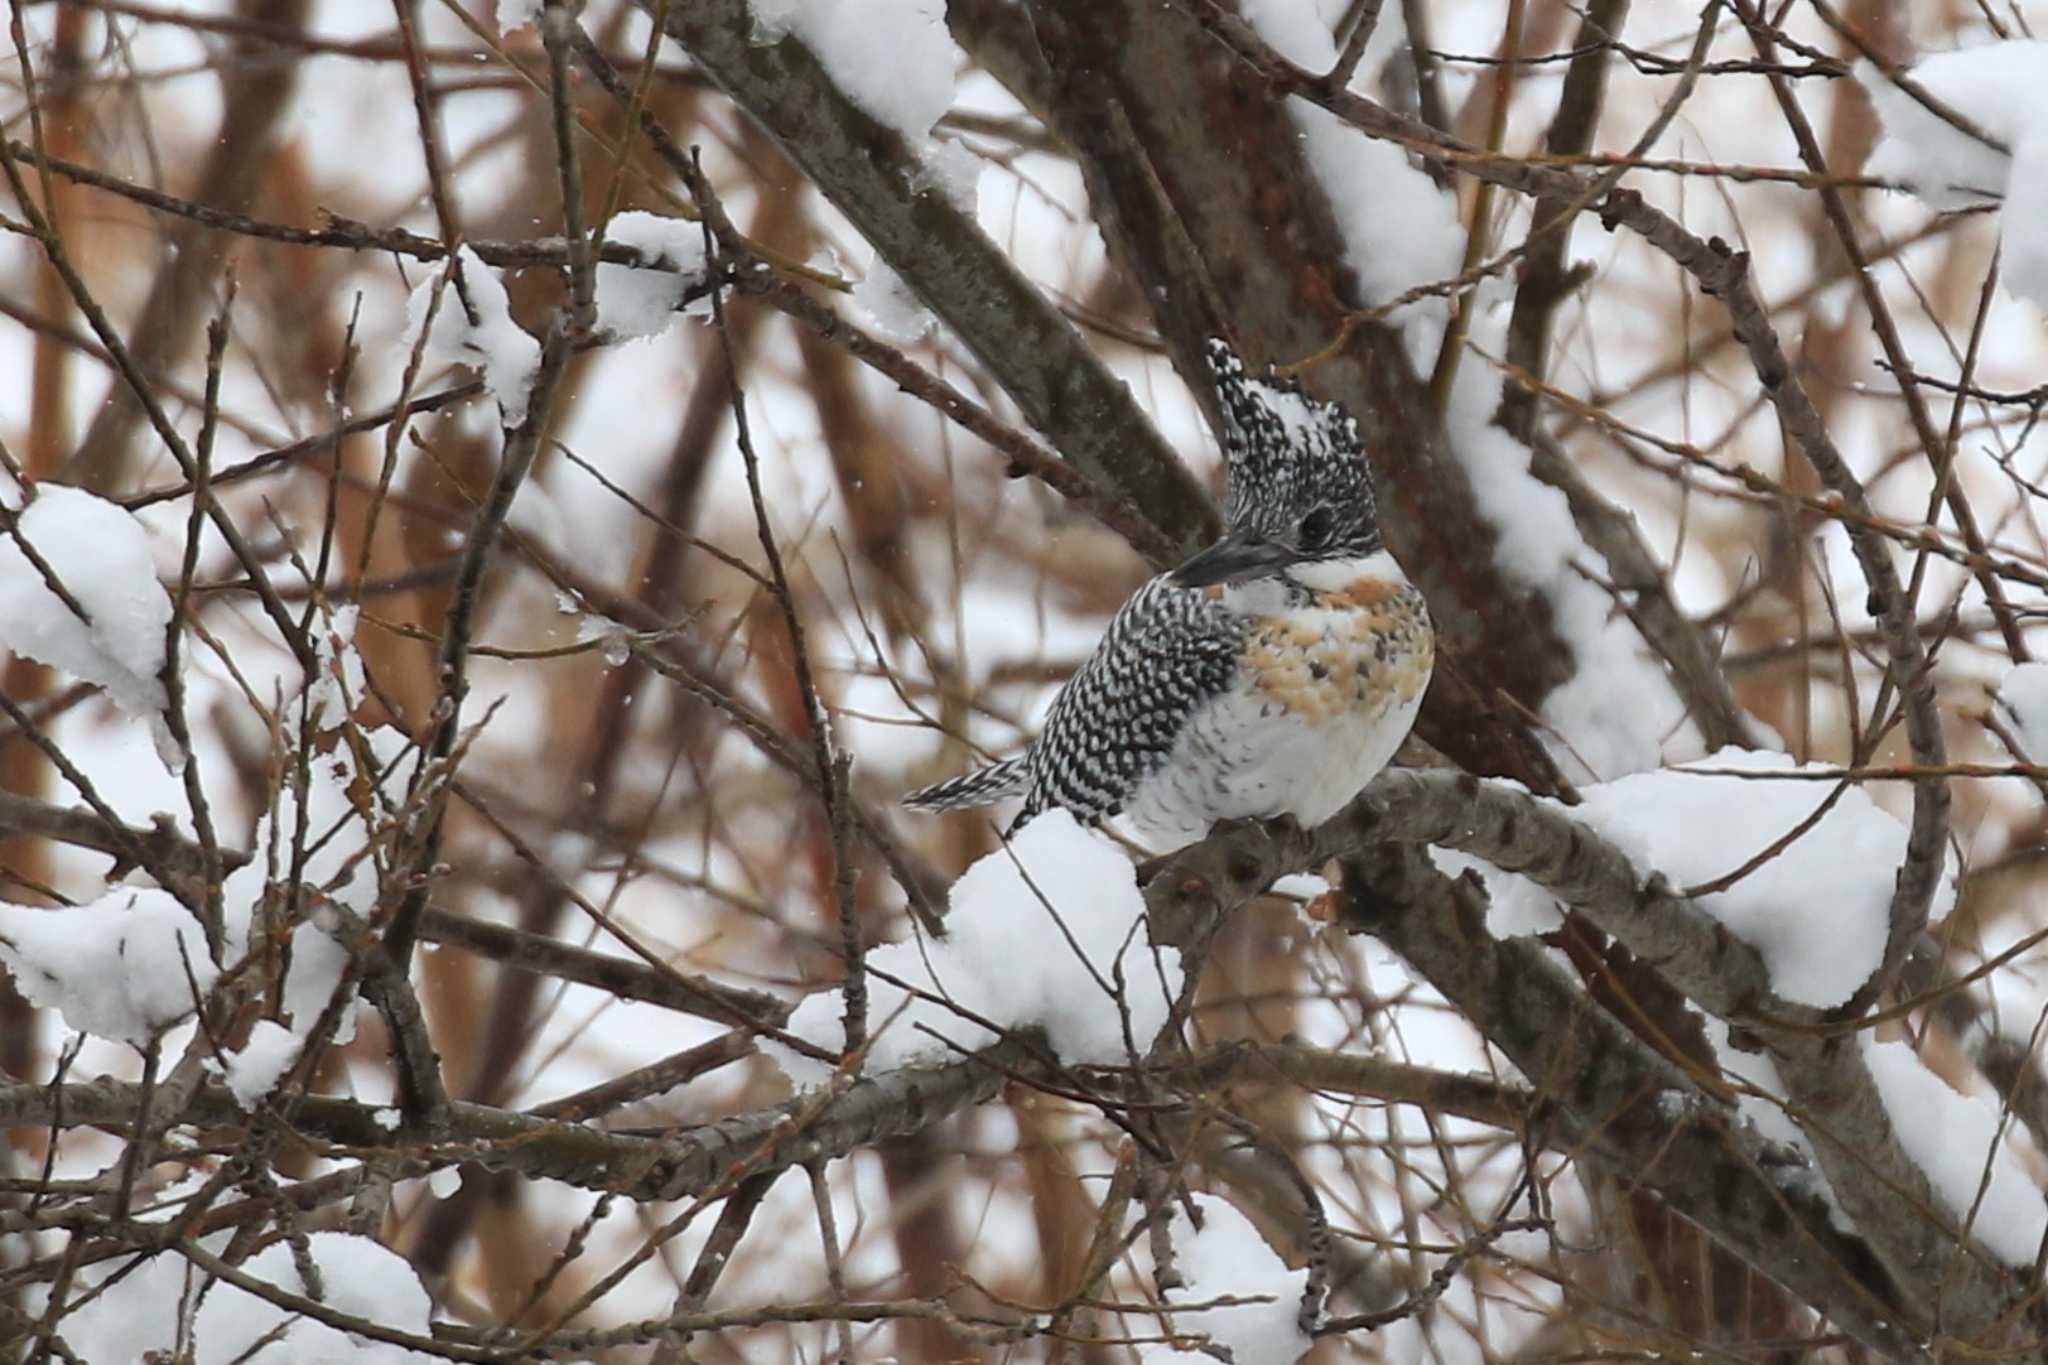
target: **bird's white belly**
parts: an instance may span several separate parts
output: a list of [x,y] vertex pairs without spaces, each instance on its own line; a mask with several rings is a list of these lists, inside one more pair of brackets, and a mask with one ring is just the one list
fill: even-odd
[[1266,618],[1255,632],[1235,686],[1198,710],[1181,734],[1169,759],[1134,791],[1124,813],[1134,832],[1157,848],[1175,847],[1201,837],[1220,819],[1291,816],[1307,827],[1326,821],[1354,797],[1390,760],[1414,723],[1433,663],[1430,633],[1418,596],[1404,586],[1399,596]]

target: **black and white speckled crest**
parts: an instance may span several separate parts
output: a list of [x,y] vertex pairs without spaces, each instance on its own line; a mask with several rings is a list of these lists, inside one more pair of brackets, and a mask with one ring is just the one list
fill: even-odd
[[1361,539],[1378,544],[1377,517],[1369,468],[1355,420],[1337,404],[1313,400],[1296,380],[1249,374],[1240,357],[1222,339],[1211,339],[1207,348],[1225,427],[1223,444],[1226,463],[1225,516],[1231,530],[1259,532],[1283,540],[1304,515],[1319,506],[1329,506],[1351,534],[1342,537],[1344,553],[1357,553]]

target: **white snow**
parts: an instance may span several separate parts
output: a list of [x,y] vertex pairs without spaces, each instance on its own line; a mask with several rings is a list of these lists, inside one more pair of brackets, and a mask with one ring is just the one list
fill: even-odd
[[[1851,786],[1813,828],[1729,888],[1695,902],[1763,955],[1775,991],[1788,1001],[1818,1007],[1840,1004],[1869,977],[1881,960],[1894,881],[1904,855],[1907,828],[1897,817],[1877,806],[1860,786]],[[1784,754],[1726,748],[1694,764],[1581,788],[1583,803],[1569,813],[1627,851],[1642,872],[1661,871],[1677,890],[1718,880],[1737,870],[1808,818],[1835,788],[1828,780],[1769,778],[1801,769]],[[1953,889],[1945,881],[1932,914],[1939,919],[1953,901]],[[1704,774],[1698,769],[1738,770],[1743,776]]]
[[91,904],[56,910],[0,903],[0,958],[23,995],[33,1004],[58,1010],[72,1030],[142,1046],[156,1033],[192,1013],[194,1002],[181,954],[202,995],[218,977],[197,919],[169,893],[160,889],[115,888]]
[[[525,421],[531,389],[542,356],[539,342],[512,320],[508,295],[500,278],[467,244],[461,246],[449,271],[430,272],[411,293],[406,307],[406,337],[415,337],[425,322],[430,304],[438,290],[439,302],[423,357],[425,365],[458,364],[477,369],[488,391],[498,400],[506,427],[517,427]],[[477,320],[472,325],[450,273],[458,266]]]
[[660,262],[660,268],[645,268],[600,262],[596,271],[597,327],[622,339],[650,338],[663,332],[673,320],[688,288],[704,278],[705,250],[702,225],[685,219],[636,210],[619,213],[607,223],[605,233],[608,242],[634,247],[644,258]]
[[435,1169],[427,1178],[429,1189],[434,1198],[441,1200],[452,1198],[460,1190],[462,1183],[460,1167],[455,1165],[448,1165]]
[[[1207,1336],[1214,1345],[1229,1348],[1234,1365],[1292,1365],[1314,1345],[1297,1324],[1308,1272],[1289,1269],[1238,1209],[1219,1198],[1197,1193],[1191,1199],[1203,1222],[1199,1232],[1189,1227],[1184,1210],[1174,1206],[1172,1237],[1177,1266],[1187,1283],[1175,1296],[1189,1302],[1270,1295],[1270,1301],[1172,1312],[1173,1327],[1182,1334]],[[1140,1358],[1150,1365],[1210,1359],[1205,1354],[1177,1352],[1169,1345],[1154,1343],[1141,1347]]]
[[1927,1176],[1939,1198],[1959,1224],[1966,1221],[1973,1237],[2009,1265],[2031,1266],[2048,1232],[2048,1211],[2040,1190],[1999,1136],[1999,1108],[1987,1099],[1959,1094],[1927,1068],[1908,1044],[1865,1041],[1863,1053],[1903,1148]]
[[1999,684],[1996,696],[1997,703],[2011,723],[2011,730],[2027,761],[2048,764],[2048,663],[2030,662],[2012,667]]
[[936,319],[897,273],[877,255],[870,263],[865,276],[852,290],[851,301],[883,337],[899,343],[915,343],[928,335],[936,325]]
[[[298,1316],[225,1282],[215,1282],[199,1303],[191,1324],[192,1365],[222,1365],[242,1361],[263,1365],[420,1365],[437,1358],[394,1345],[349,1335],[311,1319]],[[91,1361],[140,1361],[150,1352],[170,1353],[178,1344],[177,1314],[205,1279],[203,1272],[170,1250],[113,1282],[99,1295],[62,1319],[61,1332],[79,1359]],[[314,1232],[309,1238],[311,1258],[321,1273],[326,1304],[336,1311],[423,1336],[430,1334],[431,1302],[409,1263],[372,1239],[336,1232]],[[306,1295],[288,1243],[280,1240],[249,1257],[238,1268],[291,1294]],[[125,1259],[108,1262],[107,1273],[88,1272],[90,1281],[107,1280],[131,1263]],[[218,1256],[231,1236],[224,1232],[203,1239],[202,1246]],[[272,1332],[278,1334],[257,1350],[250,1349]]]
[[253,1109],[275,1086],[278,1080],[296,1059],[300,1049],[300,1039],[289,1029],[272,1020],[261,1019],[252,1026],[249,1037],[241,1050],[228,1056],[225,1081],[240,1106],[246,1110]]
[[950,107],[962,58],[946,26],[944,0],[752,0],[756,41],[771,43],[793,35],[810,51],[839,90],[867,115],[901,133],[912,149],[921,149],[930,128]]
[[[1346,264],[1357,274],[1365,305],[1381,304],[1415,286],[1454,277],[1459,271],[1464,233],[1457,217],[1455,200],[1409,162],[1406,151],[1393,143],[1369,138],[1305,99],[1293,98],[1286,106],[1302,137],[1307,158],[1324,187],[1347,247]],[[1246,0],[1239,11],[1256,32],[1292,63],[1319,74],[1332,69],[1339,58],[1329,18],[1305,0]],[[1383,6],[1353,86],[1367,82],[1406,35],[1398,6]],[[1444,298],[1437,295],[1412,306],[1440,323],[1447,313]]]
[[[1910,78],[1935,99],[2010,149],[2003,153],[1958,128],[1888,80],[1868,63],[1859,64],[1855,75],[1872,99],[1886,134],[1867,164],[1871,174],[1900,181],[1936,210],[1953,210],[2001,200],[2001,278],[2010,293],[2048,308],[2048,187],[2039,171],[2048,160],[2048,42],[2006,41],[1926,57],[1909,71]],[[2030,173],[2014,175],[2015,166],[2027,167]]]
[[[946,938],[882,945],[868,951],[867,963],[1004,1027],[1041,1027],[1057,1056],[1072,1064],[1121,1064],[1129,1059],[1122,1014],[1109,989],[1121,964],[1132,1045],[1142,1054],[1162,1025],[1183,978],[1177,949],[1154,954],[1146,942],[1142,900],[1128,856],[1107,837],[1082,827],[1063,809],[1033,819],[1010,843],[974,863],[952,887]],[[940,1002],[918,999],[870,973],[868,1069],[881,1071],[919,1060],[942,1060],[990,1045],[996,1036]],[[808,996],[790,1018],[788,1031],[830,1050],[842,1047],[842,991],[835,989]],[[763,1047],[799,1085],[818,1085],[831,1073],[826,1065],[764,1040]]]
[[496,7],[497,22],[501,34],[508,35],[520,28],[536,22],[542,6],[542,0],[497,0]]
[[[317,908],[309,919],[297,926],[292,935],[291,964],[284,987],[283,1006],[291,1018],[292,1032],[301,1039],[309,1033],[324,1012],[340,984],[349,960],[348,948],[324,926],[322,913]],[[355,1038],[355,1011],[344,1008],[333,1041],[345,1045]]]
[[[1852,785],[1811,829],[1726,889],[1697,898],[1696,904],[1761,953],[1776,992],[1788,1001],[1822,1008],[1839,1004],[1864,982],[1881,961],[1895,876],[1902,862],[1908,833],[1902,820],[1876,804],[1862,787]],[[1556,808],[1621,848],[1642,875],[1660,871],[1676,891],[1720,880],[1742,867],[1810,817],[1835,789],[1833,781],[1793,775],[1825,768],[1797,764],[1786,754],[1729,747],[1690,764],[1580,787],[1581,805]],[[1533,934],[1553,928],[1558,920],[1553,896],[1535,883],[1454,851],[1431,849],[1431,857],[1448,876],[1476,870],[1485,880],[1490,898],[1489,927],[1498,934]],[[1930,919],[1941,920],[1954,905],[1954,882],[1944,878],[1930,910]]]
[[173,604],[156,577],[154,557],[143,524],[123,508],[75,487],[43,482],[25,508],[10,500],[9,512],[19,512],[16,529],[91,620],[84,622],[55,594],[13,535],[0,534],[0,649],[34,658],[100,687],[123,712],[160,724],[167,698],[160,676]]

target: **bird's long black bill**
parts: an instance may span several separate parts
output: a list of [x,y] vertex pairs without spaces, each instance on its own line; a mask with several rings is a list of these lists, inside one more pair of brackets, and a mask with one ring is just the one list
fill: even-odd
[[1231,533],[1195,555],[1173,571],[1172,579],[1178,586],[1202,587],[1216,584],[1238,582],[1272,573],[1288,565],[1295,557],[1289,547],[1266,540]]

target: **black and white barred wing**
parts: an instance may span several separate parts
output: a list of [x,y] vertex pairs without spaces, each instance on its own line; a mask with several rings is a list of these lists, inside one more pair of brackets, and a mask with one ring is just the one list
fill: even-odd
[[1031,781],[1019,823],[1049,808],[1065,807],[1085,823],[1096,823],[1123,810],[1140,785],[1164,766],[1195,715],[1232,686],[1245,642],[1242,623],[1203,590],[1179,587],[1162,575],[1135,593],[1116,614],[1094,653],[1056,697],[1041,735],[1027,757]]

